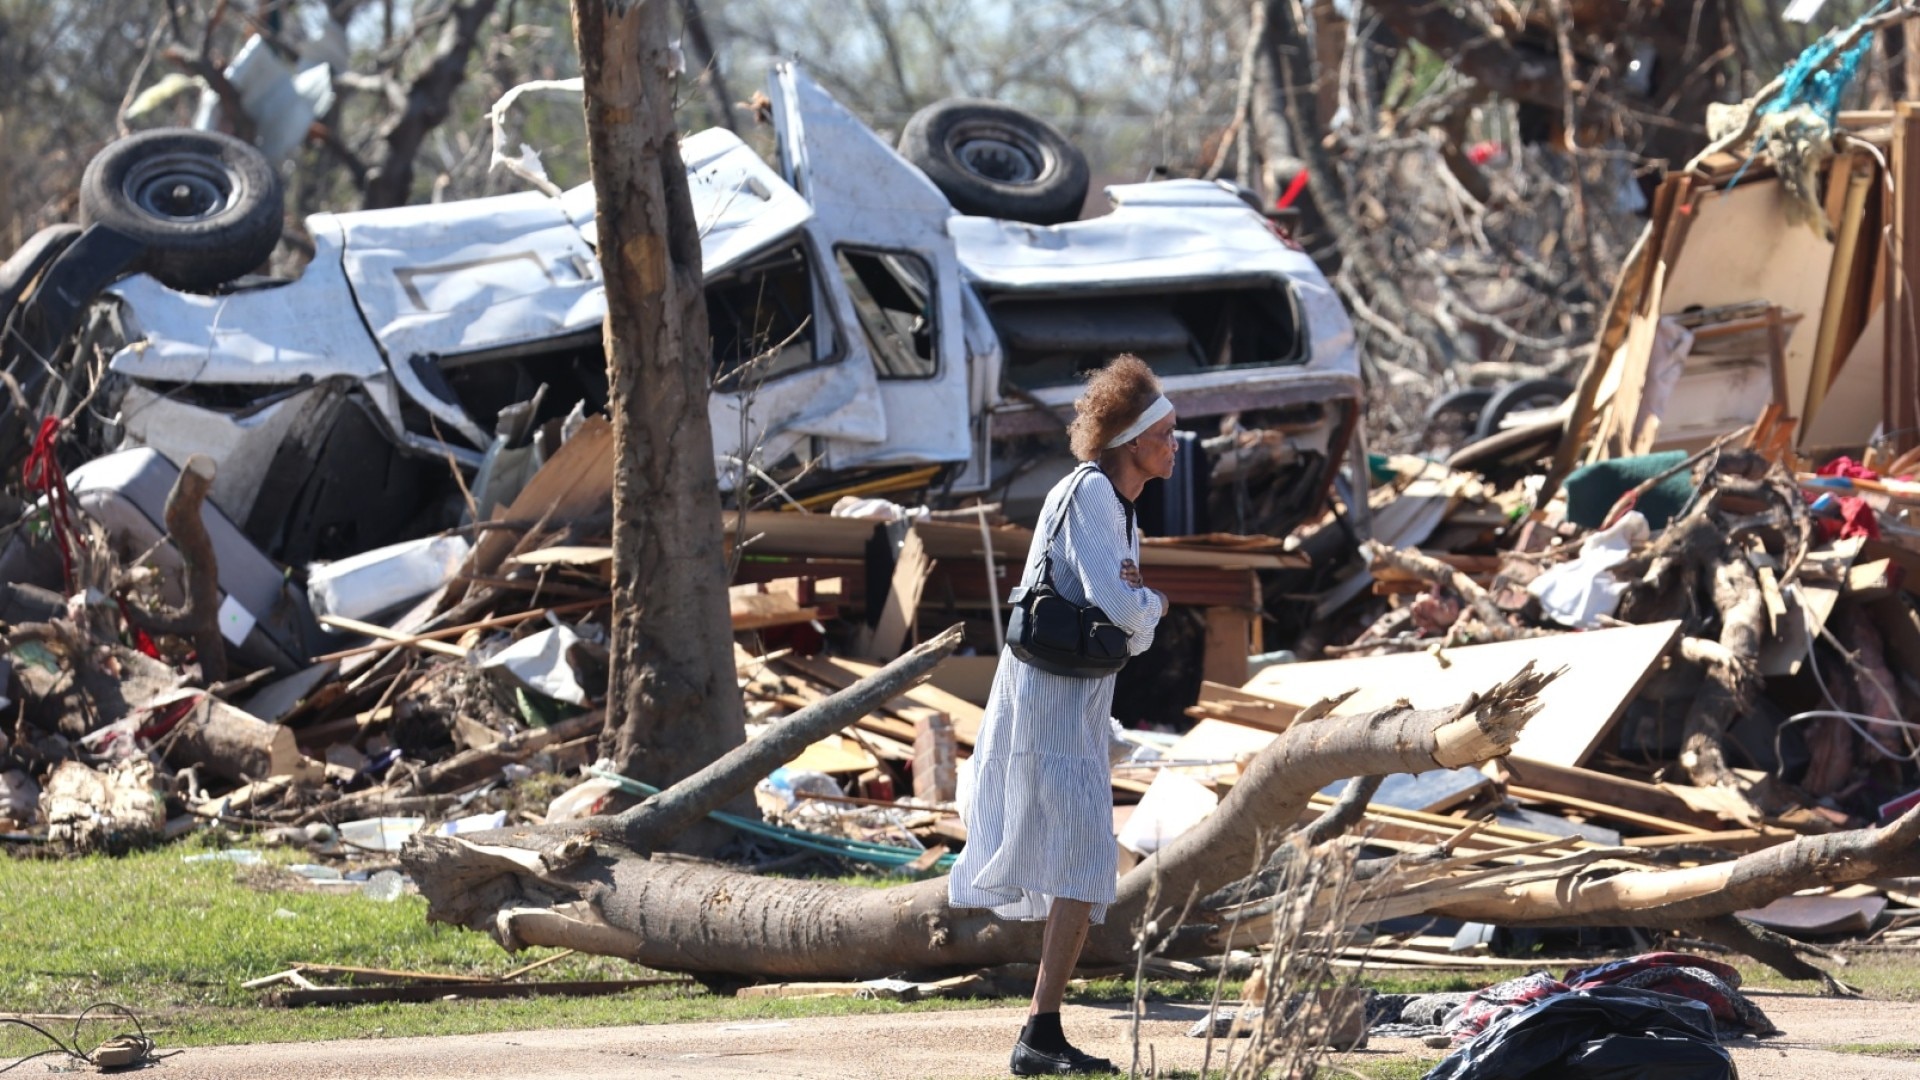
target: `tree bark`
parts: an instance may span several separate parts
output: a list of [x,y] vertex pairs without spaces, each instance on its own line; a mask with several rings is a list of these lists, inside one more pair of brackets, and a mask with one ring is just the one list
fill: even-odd
[[615,440],[612,664],[603,747],[621,773],[665,788],[743,742],[743,712],[732,663],[732,641],[708,406],[709,360],[700,242],[674,122],[667,0],[574,0],[576,43],[581,55],[600,256],[606,280],[609,405]]

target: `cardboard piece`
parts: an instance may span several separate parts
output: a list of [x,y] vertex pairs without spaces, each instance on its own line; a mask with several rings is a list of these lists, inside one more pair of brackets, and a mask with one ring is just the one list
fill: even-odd
[[1522,730],[1511,756],[1565,766],[1579,766],[1609,730],[1678,635],[1680,622],[1668,622],[1494,643],[1446,650],[1446,664],[1425,652],[1280,665],[1262,671],[1246,684],[1245,690],[1303,708],[1321,699],[1357,688],[1357,692],[1334,711],[1339,715],[1354,715],[1391,705],[1402,696],[1418,709],[1454,705],[1514,675],[1530,659],[1541,670],[1568,669],[1541,692],[1542,711]]
[[1849,897],[1792,895],[1780,898],[1761,908],[1737,912],[1738,917],[1772,930],[1796,936],[1859,933],[1869,930],[1889,904],[1883,896]]

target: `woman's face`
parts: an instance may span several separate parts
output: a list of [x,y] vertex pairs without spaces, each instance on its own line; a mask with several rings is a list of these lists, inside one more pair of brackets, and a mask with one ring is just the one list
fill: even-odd
[[1175,436],[1177,416],[1170,414],[1147,429],[1135,442],[1137,463],[1149,476],[1165,479],[1172,475],[1176,456],[1177,442]]

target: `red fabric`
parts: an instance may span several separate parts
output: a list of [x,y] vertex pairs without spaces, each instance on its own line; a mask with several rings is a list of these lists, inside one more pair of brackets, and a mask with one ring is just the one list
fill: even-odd
[[1854,537],[1880,539],[1881,535],[1873,509],[1863,497],[1844,496],[1831,489],[1820,491],[1802,491],[1809,504],[1828,498],[1838,510],[1838,518],[1822,512],[1812,518],[1820,539],[1827,542]]
[[1875,480],[1880,479],[1880,474],[1875,470],[1868,468],[1849,457],[1843,455],[1819,467],[1815,473],[1820,476]]

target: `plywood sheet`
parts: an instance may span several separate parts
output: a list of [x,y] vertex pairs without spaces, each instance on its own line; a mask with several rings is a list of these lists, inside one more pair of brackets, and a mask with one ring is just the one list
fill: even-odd
[[1864,446],[1882,422],[1886,337],[1883,304],[1873,312],[1808,423],[1803,426],[1801,445],[1808,448],[1832,448]]
[[1827,272],[1832,263],[1833,245],[1806,226],[1790,224],[1785,215],[1785,197],[1777,179],[1744,183],[1730,190],[1714,189],[1699,194],[1685,240],[1668,272],[1660,314],[1674,314],[1695,306],[1709,307],[1763,299],[1802,316],[1788,341],[1786,355],[1789,415],[1802,416],[1826,294]]
[[1447,666],[1426,652],[1272,666],[1246,683],[1246,690],[1302,707],[1351,689],[1358,691],[1335,711],[1346,716],[1384,707],[1403,697],[1416,707],[1435,708],[1455,704],[1514,675],[1529,659],[1546,671],[1565,666],[1568,670],[1541,692],[1542,710],[1522,731],[1512,756],[1568,766],[1578,766],[1601,740],[1679,633],[1678,621],[1447,649]]

